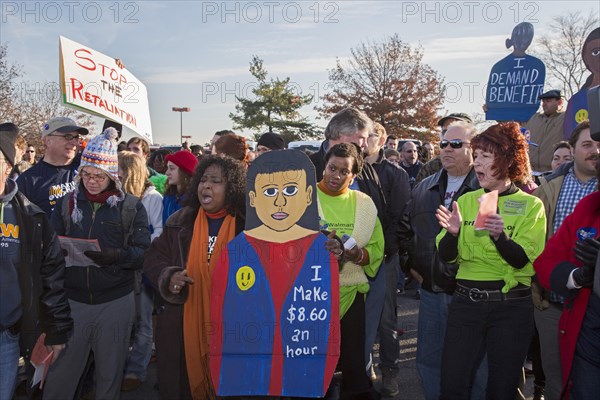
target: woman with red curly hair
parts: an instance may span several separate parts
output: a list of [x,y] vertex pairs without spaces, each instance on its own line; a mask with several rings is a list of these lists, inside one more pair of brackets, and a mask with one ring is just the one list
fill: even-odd
[[[474,167],[481,189],[463,195],[453,205],[452,212],[441,205],[436,214],[442,229],[438,237],[439,254],[443,261],[456,262],[459,266],[456,276],[457,283],[452,303],[449,308],[446,334],[442,359],[441,399],[464,399],[470,391],[475,372],[486,354],[489,368],[487,390],[487,399],[515,399],[522,365],[529,347],[533,326],[533,306],[530,289],[531,277],[535,274],[532,263],[543,250],[546,222],[544,207],[539,199],[520,190],[514,183],[522,181],[528,172],[527,143],[517,123],[502,123],[490,127],[471,141],[474,154]],[[480,196],[492,191],[498,191],[497,212],[485,217],[482,228],[475,227]]]

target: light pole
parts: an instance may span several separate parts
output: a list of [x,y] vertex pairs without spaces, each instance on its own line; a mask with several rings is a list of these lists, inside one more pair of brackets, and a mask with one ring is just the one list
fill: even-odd
[[183,145],[183,141],[182,122],[182,118],[183,112],[190,112],[191,109],[188,107],[172,107],[172,111],[176,112],[180,112],[180,144]]

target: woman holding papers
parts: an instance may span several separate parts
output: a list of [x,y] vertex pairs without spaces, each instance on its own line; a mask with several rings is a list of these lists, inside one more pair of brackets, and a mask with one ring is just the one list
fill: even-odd
[[212,156],[202,158],[188,186],[186,205],[169,218],[162,233],[152,244],[145,256],[144,272],[165,301],[165,310],[158,316],[155,334],[158,384],[161,397],[167,399],[214,399],[210,381],[208,358],[209,300],[210,274],[218,257],[219,250],[244,229],[245,188],[246,184],[245,167],[239,162],[228,157]]
[[[135,197],[125,194],[118,177],[116,130],[109,127],[104,133],[90,140],[82,155],[78,174],[75,179],[76,189],[70,195],[62,197],[54,209],[51,222],[58,235],[67,236],[72,243],[86,243],[97,240],[97,250],[80,250],[75,264],[66,264],[65,287],[75,325],[75,329],[62,356],[50,367],[44,390],[44,399],[73,399],[79,380],[84,371],[91,350],[94,355],[95,365],[96,399],[119,399],[122,375],[126,359],[130,335],[135,316],[134,285],[134,270],[141,269],[144,251],[151,245],[147,214],[141,202]],[[71,248],[70,252],[82,249],[80,245]]]
[[[532,263],[542,251],[546,225],[544,207],[540,200],[519,190],[515,184],[527,174],[528,168],[527,144],[516,123],[503,123],[492,126],[471,141],[474,154],[474,167],[481,189],[461,196],[454,204],[452,213],[442,205],[436,213],[442,229],[438,237],[439,255],[445,262],[458,262],[457,285],[452,304],[450,306],[442,360],[441,399],[460,399],[470,392],[474,373],[487,353],[489,367],[487,394],[492,399],[515,398],[522,366],[529,346],[533,327],[533,307],[530,290],[531,278],[534,274]],[[491,196],[492,205],[491,212],[483,212],[489,205]]]

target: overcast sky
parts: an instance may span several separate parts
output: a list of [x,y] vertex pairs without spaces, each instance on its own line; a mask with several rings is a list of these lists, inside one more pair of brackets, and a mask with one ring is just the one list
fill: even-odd
[[471,113],[480,112],[485,96],[484,87],[493,64],[511,52],[503,45],[516,24],[526,21],[533,24],[538,37],[546,32],[553,17],[579,10],[586,16],[590,11],[598,13],[598,1],[444,1],[438,2],[404,1],[193,1],[43,2],[1,1],[0,42],[8,45],[9,59],[22,65],[28,81],[39,85],[58,80],[59,49],[58,42],[61,35],[113,57],[120,57],[131,72],[147,86],[155,144],[179,144],[180,118],[171,107],[191,107],[191,112],[183,114],[183,134],[192,136],[192,142],[205,144],[216,130],[232,128],[228,114],[234,111],[235,96],[249,96],[253,81],[248,69],[252,55],[258,55],[271,76],[290,77],[299,93],[315,95],[314,103],[302,110],[323,127],[327,121],[316,119],[317,115],[313,108],[327,90],[328,70],[335,67],[336,59],[347,60],[352,49],[364,41],[380,41],[397,32],[404,42],[423,46],[426,61],[443,76],[447,85],[447,99],[440,114],[461,111]]

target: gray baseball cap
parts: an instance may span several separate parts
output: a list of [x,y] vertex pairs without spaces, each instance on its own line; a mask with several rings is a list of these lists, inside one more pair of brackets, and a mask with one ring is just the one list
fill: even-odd
[[57,132],[65,133],[77,131],[81,135],[86,135],[89,133],[88,129],[77,125],[75,121],[69,118],[65,117],[57,117],[51,119],[44,124],[42,132],[42,136],[46,136],[52,133]]

